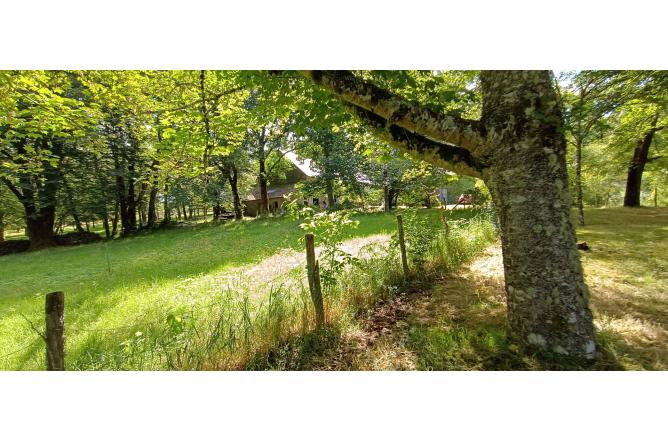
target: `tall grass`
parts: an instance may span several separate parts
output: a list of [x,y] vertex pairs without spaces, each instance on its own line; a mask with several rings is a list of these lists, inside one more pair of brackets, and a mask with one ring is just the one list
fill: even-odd
[[[306,281],[305,267],[298,267],[264,285],[252,277],[242,274],[216,289],[204,302],[173,301],[171,308],[147,308],[146,313],[126,325],[111,328],[67,326],[67,368],[73,370],[175,370],[280,368],[280,364],[269,362],[268,358],[286,344],[297,339],[317,342],[320,336],[315,331],[313,309]],[[361,311],[367,309],[380,299],[392,296],[406,280],[403,275],[396,249],[393,245],[372,244],[363,249],[355,263],[347,268],[324,293],[326,319],[331,328],[352,320]],[[437,234],[430,244],[427,258],[419,267],[414,265],[411,279],[427,280],[438,274],[453,270],[473,257],[496,238],[492,222],[482,216],[452,224],[448,234]],[[38,341],[19,355],[30,356],[36,366],[43,362],[43,345]]]

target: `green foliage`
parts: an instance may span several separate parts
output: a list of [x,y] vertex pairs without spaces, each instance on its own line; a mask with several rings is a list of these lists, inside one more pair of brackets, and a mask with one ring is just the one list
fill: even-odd
[[351,211],[316,212],[312,207],[306,207],[300,212],[305,220],[299,226],[305,231],[314,234],[317,243],[323,247],[320,257],[320,276],[326,291],[330,290],[336,284],[337,278],[348,265],[352,264],[356,261],[355,257],[341,249],[341,245],[344,238],[351,230],[359,226],[359,220],[351,220]]
[[[418,215],[415,210],[406,211],[402,214],[404,226],[404,235],[406,244],[407,254],[411,263],[419,267],[423,265],[429,256],[434,244],[446,230],[443,225],[424,216]],[[393,244],[398,247],[398,238],[396,234],[393,237]]]

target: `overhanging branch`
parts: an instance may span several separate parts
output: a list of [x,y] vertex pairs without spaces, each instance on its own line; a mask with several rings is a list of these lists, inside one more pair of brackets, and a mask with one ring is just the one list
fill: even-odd
[[484,138],[479,129],[479,122],[448,115],[428,109],[357,77],[348,71],[302,71],[301,73],[325,89],[333,93],[343,101],[372,113],[384,119],[389,123],[405,129],[411,132],[474,152],[484,144]]
[[8,179],[0,176],[0,181],[2,181],[15,196],[21,201],[23,200],[23,195],[13,183]]
[[480,177],[484,165],[480,162],[466,149],[433,140],[421,135],[412,132],[395,124],[390,124],[383,118],[369,111],[351,104],[345,104],[349,109],[353,111],[370,126],[375,129],[376,133],[383,139],[402,150],[418,158],[458,173],[474,177]]

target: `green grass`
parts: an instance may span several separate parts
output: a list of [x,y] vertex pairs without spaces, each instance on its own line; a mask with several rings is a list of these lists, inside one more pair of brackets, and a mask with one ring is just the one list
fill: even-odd
[[[272,341],[287,337],[299,327],[303,333],[311,326],[307,310],[308,298],[302,286],[303,277],[299,268],[290,272],[290,278],[272,283],[272,275],[257,274],[245,278],[241,272],[284,250],[301,251],[299,222],[283,218],[272,218],[217,225],[209,224],[176,228],[109,242],[0,257],[0,369],[44,369],[43,344],[32,327],[42,328],[44,294],[61,289],[66,295],[67,367],[73,369],[134,369],[235,367],[211,356],[211,352],[241,340],[245,341],[246,356],[265,348]],[[359,214],[360,226],[349,234],[349,238],[392,233],[395,229],[395,215]],[[372,268],[370,262],[366,276],[379,275],[375,281],[367,279],[366,283],[377,287],[389,269],[380,267]],[[437,222],[440,214],[438,210],[421,210],[421,215],[431,216]],[[251,330],[255,339],[266,341],[263,347],[248,341]],[[464,209],[453,214],[454,218],[470,216]],[[289,316],[292,321],[279,323],[282,316]],[[336,306],[332,304],[332,318],[336,313]]]
[[[581,253],[585,277],[590,290],[600,356],[590,369],[668,370],[668,246],[668,208],[642,208],[636,209],[614,208],[592,209],[585,211],[586,226],[577,229],[578,240],[587,242],[592,250]],[[476,265],[434,286],[424,300],[417,305],[406,319],[407,325],[378,344],[379,348],[360,368],[376,365],[375,359],[385,359],[388,352],[408,352],[410,368],[433,370],[489,370],[565,368],[569,366],[540,362],[536,359],[519,355],[506,339],[505,328],[506,310],[502,277],[501,254],[496,248],[493,253],[478,261]],[[389,360],[383,365],[391,370],[397,367]]]

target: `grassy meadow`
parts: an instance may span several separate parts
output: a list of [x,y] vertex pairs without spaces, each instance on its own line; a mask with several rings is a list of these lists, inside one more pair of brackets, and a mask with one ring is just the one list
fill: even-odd
[[[60,289],[66,293],[66,367],[73,370],[238,369],[472,370],[481,369],[545,369],[546,365],[519,355],[506,338],[502,258],[493,225],[471,209],[451,212],[451,233],[437,240],[422,267],[405,280],[391,237],[396,228],[395,216],[382,213],[354,215],[360,226],[349,231],[343,248],[358,257],[357,263],[346,269],[334,286],[325,289],[327,329],[315,333],[311,300],[306,286],[301,221],[284,218],[255,219],[236,223],[188,225],[109,242],[0,257],[0,369],[44,370],[44,345],[37,333],[43,329],[44,294]],[[668,209],[586,209],[587,226],[578,228],[578,240],[587,242],[592,250],[581,252],[601,354],[592,369],[668,370]],[[439,224],[441,210],[417,210],[417,216]],[[399,299],[401,312],[379,309]]]
[[[275,343],[298,333],[305,334],[311,326],[310,299],[304,285],[300,221],[286,218],[270,218],[227,223],[177,227],[104,243],[58,248],[0,257],[0,369],[44,369],[44,346],[37,333],[43,326],[44,294],[53,291],[64,291],[66,296],[66,363],[68,369],[164,369],[241,368],[258,352],[266,351]],[[331,322],[346,311],[351,301],[359,305],[372,298],[400,269],[399,264],[389,264],[378,248],[396,228],[395,215],[375,214],[357,214],[359,227],[350,231],[347,243],[358,240],[370,254],[356,267],[356,275],[339,284],[330,294],[328,313]],[[420,214],[439,222],[440,210],[420,210]],[[474,211],[462,210],[451,213],[453,219],[469,217]],[[226,351],[236,353],[221,360],[215,353]]]

